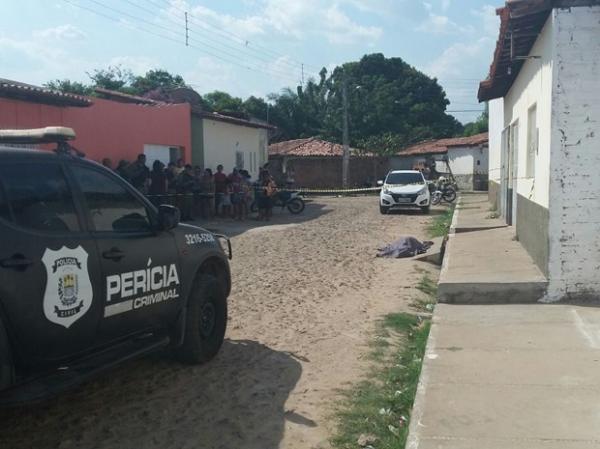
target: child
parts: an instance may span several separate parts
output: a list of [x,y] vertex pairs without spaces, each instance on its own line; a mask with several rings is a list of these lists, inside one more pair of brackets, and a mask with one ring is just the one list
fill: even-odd
[[231,217],[231,205],[232,207],[231,197],[233,193],[233,188],[231,180],[229,179],[226,180],[225,191],[223,194],[221,205],[222,209],[222,217]]

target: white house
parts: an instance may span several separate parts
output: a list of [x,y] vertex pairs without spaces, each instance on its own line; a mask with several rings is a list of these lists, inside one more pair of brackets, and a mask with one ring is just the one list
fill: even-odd
[[548,278],[547,300],[597,298],[600,293],[600,178],[597,170],[600,165],[600,0],[510,0],[497,12],[501,20],[500,33],[488,78],[480,84],[478,96],[480,101],[490,101],[489,195],[508,224],[513,226],[519,240]]
[[253,178],[258,178],[259,168],[268,161],[268,131],[274,127],[261,122],[238,118],[216,113],[197,110],[192,108],[192,164],[214,169],[220,164],[224,166],[226,172],[230,172],[235,167],[247,170]]
[[391,169],[404,169],[423,168],[428,158],[436,161],[436,171],[443,172],[451,171],[458,185],[459,189],[469,191],[486,189],[488,180],[488,133],[482,133],[473,136],[424,141],[403,149],[391,157],[390,163]]

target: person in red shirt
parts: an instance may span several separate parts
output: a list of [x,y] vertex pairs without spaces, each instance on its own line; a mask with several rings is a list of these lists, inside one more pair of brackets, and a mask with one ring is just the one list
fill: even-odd
[[214,175],[215,191],[215,207],[216,215],[222,215],[222,205],[224,197],[227,192],[227,176],[223,172],[223,168],[222,164],[217,166],[217,171]]

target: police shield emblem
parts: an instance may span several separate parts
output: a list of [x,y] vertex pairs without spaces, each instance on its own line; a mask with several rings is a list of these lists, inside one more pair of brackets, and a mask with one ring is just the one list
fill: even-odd
[[81,246],[71,249],[63,246],[60,250],[56,251],[47,248],[42,258],[47,274],[47,280],[43,303],[44,313],[47,319],[52,322],[68,328],[76,321],[84,315],[90,307],[93,297],[93,292],[88,270],[88,254]]

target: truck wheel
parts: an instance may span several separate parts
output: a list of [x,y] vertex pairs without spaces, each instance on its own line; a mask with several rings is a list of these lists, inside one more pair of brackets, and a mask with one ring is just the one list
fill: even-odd
[[180,361],[190,364],[201,364],[209,361],[217,354],[223,342],[225,334],[227,321],[227,299],[216,278],[210,275],[202,274],[197,278],[190,296],[187,310],[183,344],[175,352]]
[[14,370],[8,337],[2,321],[0,319],[0,391],[8,387],[13,383],[14,377]]

